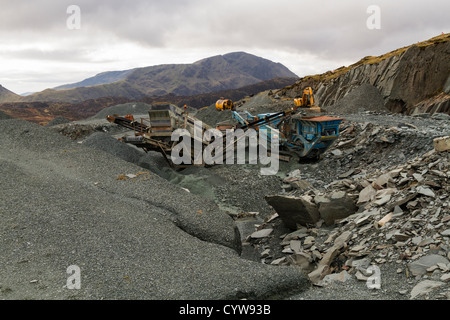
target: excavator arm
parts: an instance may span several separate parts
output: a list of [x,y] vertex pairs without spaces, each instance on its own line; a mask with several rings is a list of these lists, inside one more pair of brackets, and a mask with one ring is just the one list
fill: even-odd
[[294,101],[297,107],[311,108],[313,106],[314,102],[314,98],[313,94],[312,89],[311,87],[308,87],[303,90],[303,92],[302,97],[297,97],[299,98],[294,99]]

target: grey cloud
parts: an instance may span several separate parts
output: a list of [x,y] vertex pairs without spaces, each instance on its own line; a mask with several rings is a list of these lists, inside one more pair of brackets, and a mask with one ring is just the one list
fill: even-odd
[[[277,47],[294,52],[309,52],[330,57],[352,53],[359,54],[383,44],[388,38],[401,39],[407,34],[426,37],[437,30],[449,27],[447,14],[450,8],[447,0],[437,0],[430,4],[417,1],[404,1],[370,0],[352,1],[348,0],[290,1],[282,0],[276,1],[214,1],[196,0],[147,1],[141,0],[129,1],[107,0],[89,1],[85,0],[73,1],[69,0],[53,1],[47,0],[25,1],[18,0],[4,5],[0,14],[0,33],[29,31],[56,36],[54,42],[63,33],[67,16],[66,10],[69,5],[75,3],[80,6],[82,13],[82,25],[87,33],[92,32],[92,46],[102,34],[113,34],[120,39],[131,41],[150,47],[170,47],[179,44],[186,46],[218,47],[225,45],[240,47],[250,46],[263,47]],[[372,4],[378,4],[382,11],[382,30],[371,31],[366,28],[367,7]]]
[[[52,60],[72,62],[91,62],[93,52],[106,48],[113,42],[117,45],[133,42],[145,49],[152,48],[179,50],[181,56],[191,50],[203,49],[204,52],[225,53],[231,50],[250,51],[278,50],[293,55],[309,54],[322,61],[356,61],[367,55],[378,55],[415,42],[425,40],[442,32],[450,32],[448,15],[450,4],[449,0],[436,0],[429,2],[414,0],[318,0],[314,1],[270,0],[172,0],[168,1],[152,0],[98,0],[94,1],[82,0],[17,0],[2,2],[0,16],[0,60],[13,55],[18,59],[35,59],[43,62]],[[81,30],[71,31],[66,29],[67,6],[77,4],[81,9]],[[381,30],[368,30],[365,24],[369,14],[365,11],[369,5],[378,5],[381,9]],[[51,48],[46,51],[32,45],[47,43]],[[28,44],[27,48],[21,49],[23,44]],[[288,65],[287,61],[277,61]],[[9,49],[2,48],[6,43]]]
[[0,50],[0,58],[11,59],[19,59],[40,60],[59,61],[63,61],[82,62],[86,60],[85,51],[83,50],[74,50],[70,49],[64,50],[65,49],[51,50],[27,49],[21,50]]

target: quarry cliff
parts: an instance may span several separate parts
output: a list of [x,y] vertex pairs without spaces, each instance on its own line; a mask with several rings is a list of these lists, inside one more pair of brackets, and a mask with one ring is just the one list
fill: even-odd
[[286,97],[293,98],[298,95],[304,87],[311,86],[315,93],[316,100],[321,107],[326,108],[332,111],[333,106],[350,93],[364,85],[366,89],[372,86],[377,89],[383,100],[384,107],[390,112],[407,114],[428,113],[450,113],[450,34],[444,34],[422,42],[393,51],[378,57],[369,56],[352,65],[317,75],[303,77],[293,85],[280,90],[279,94]]

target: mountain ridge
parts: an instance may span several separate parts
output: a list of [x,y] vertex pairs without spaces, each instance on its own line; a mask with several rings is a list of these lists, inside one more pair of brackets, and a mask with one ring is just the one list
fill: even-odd
[[140,99],[146,96],[160,96],[170,94],[188,96],[239,88],[275,78],[299,78],[284,65],[244,52],[233,52],[226,54],[205,58],[190,64],[164,64],[126,70],[104,72],[79,82],[41,91],[25,97],[20,97],[15,101],[32,102],[41,102],[45,101],[77,103],[86,100],[104,97],[123,97],[129,99]]
[[249,95],[253,95],[265,90],[282,88],[289,84],[294,84],[297,78],[276,78],[240,88],[221,91],[190,96],[179,96],[172,94],[161,96],[146,96],[141,99],[130,99],[123,97],[103,97],[95,99],[91,99],[76,103],[62,102],[6,102],[0,104],[0,112],[4,112],[13,117],[22,119],[39,124],[44,125],[56,117],[63,117],[71,121],[84,119],[94,115],[101,110],[107,107],[132,102],[142,102],[150,104],[157,103],[172,103],[180,106],[187,105],[193,108],[201,108],[213,104],[219,98],[223,96],[236,101]]
[[92,77],[87,78],[79,82],[58,86],[52,89],[56,90],[73,89],[73,88],[91,86],[102,84],[106,84],[116,82],[121,80],[125,77],[135,69],[128,69],[130,70],[114,71],[108,71],[99,73]]
[[11,100],[21,99],[19,98],[21,97],[17,94],[0,85],[0,103],[7,102]]

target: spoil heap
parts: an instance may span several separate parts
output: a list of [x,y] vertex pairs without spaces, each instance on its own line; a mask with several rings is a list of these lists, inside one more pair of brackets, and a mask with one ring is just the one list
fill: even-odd
[[[280,220],[292,230],[288,233],[277,238],[268,238],[272,232],[263,237],[247,237],[247,245],[251,245],[259,250],[262,262],[280,265],[299,265],[307,274],[312,283],[318,286],[326,286],[331,282],[337,280],[343,282],[353,277],[367,283],[373,270],[370,266],[394,265],[396,273],[411,284],[410,298],[419,298],[431,292],[437,297],[444,297],[449,294],[448,283],[450,276],[450,208],[449,190],[450,137],[435,139],[433,149],[402,164],[390,166],[384,170],[365,175],[348,173],[345,177],[328,184],[319,190],[304,183],[288,195],[270,196],[265,198],[277,212],[257,228],[258,232],[277,228],[275,221]],[[303,181],[298,171],[286,177],[285,182]],[[286,212],[286,201],[290,202],[289,212]]]

